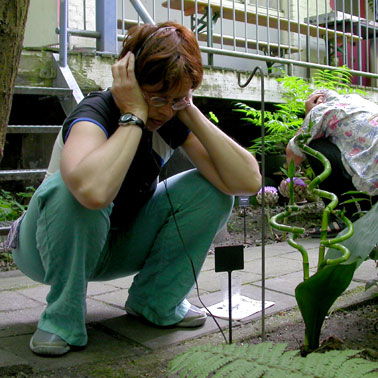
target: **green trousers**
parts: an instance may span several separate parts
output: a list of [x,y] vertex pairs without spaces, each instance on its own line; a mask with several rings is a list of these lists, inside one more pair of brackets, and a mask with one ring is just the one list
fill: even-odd
[[84,207],[75,199],[63,182],[59,171],[46,179],[34,194],[20,228],[19,247],[13,251],[14,261],[22,272],[34,280],[49,285],[50,289],[46,299],[47,306],[40,319],[38,328],[58,335],[71,345],[84,346],[88,342],[85,323],[87,282],[92,281],[102,281],[137,274],[129,291],[128,305],[154,324],[163,326],[175,324],[184,318],[190,306],[185,298],[195,283],[191,260],[198,276],[214,237],[227,221],[233,206],[233,197],[223,194],[212,185],[196,170],[190,170],[171,177],[166,181],[169,197],[173,206],[174,218],[164,183],[160,183],[154,195],[138,214],[132,226],[126,230],[111,228],[109,219],[113,205],[100,210],[91,210]]

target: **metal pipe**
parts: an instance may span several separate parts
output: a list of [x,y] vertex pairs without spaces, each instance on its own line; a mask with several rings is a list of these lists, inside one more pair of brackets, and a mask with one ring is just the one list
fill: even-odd
[[60,22],[59,45],[59,63],[61,67],[66,67],[67,65],[67,35],[68,13],[68,0],[61,0],[60,3]]
[[133,6],[136,11],[143,21],[145,23],[151,24],[155,25],[156,24],[152,17],[150,16],[148,12],[144,6],[140,1],[141,0],[130,0],[130,2]]
[[[101,37],[101,33],[96,31],[85,30],[73,29],[66,29],[66,33],[69,35],[88,38],[95,38],[97,39]],[[60,34],[61,29],[57,27],[56,29],[56,33]]]

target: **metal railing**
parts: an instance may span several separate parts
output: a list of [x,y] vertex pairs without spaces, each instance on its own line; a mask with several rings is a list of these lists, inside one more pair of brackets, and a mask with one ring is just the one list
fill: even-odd
[[[89,30],[85,27],[88,23],[85,8],[89,0],[69,0],[83,3],[83,27],[71,27],[70,19],[68,23],[68,35],[72,36],[93,38],[97,40],[96,51],[117,54],[118,50],[114,40],[121,41],[131,26],[145,22],[162,22],[168,20],[174,20],[192,29],[198,40],[204,56],[204,62],[212,66],[250,71],[263,60],[268,69],[281,68],[292,74],[302,77],[309,77],[312,69],[333,69],[346,64],[352,71],[354,84],[370,86],[377,86],[378,73],[377,52],[378,17],[377,0],[344,0],[334,1],[335,7],[331,9],[329,0],[148,0],[91,0],[97,4],[96,20],[97,30]],[[98,16],[112,10],[112,19]],[[105,2],[108,9],[103,9]]]

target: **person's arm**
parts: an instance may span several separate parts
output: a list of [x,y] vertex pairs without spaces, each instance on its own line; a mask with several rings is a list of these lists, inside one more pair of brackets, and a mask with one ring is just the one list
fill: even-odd
[[305,156],[295,144],[294,140],[294,136],[289,142],[286,147],[286,159],[288,166],[293,159],[295,166],[297,166],[301,164],[306,158]]
[[[306,158],[306,157],[295,143],[294,140],[297,135],[304,131],[303,125],[298,131],[296,135],[289,142],[286,147],[286,160],[288,165],[293,160],[295,165],[297,166],[303,162]],[[309,95],[305,103],[305,112],[306,118],[311,110],[318,105],[322,104],[325,100],[325,95],[321,91],[317,91]],[[304,120],[303,124],[308,125],[308,120]]]
[[[101,128],[91,122],[82,121],[75,123],[64,146],[60,167],[63,180],[76,199],[84,206],[91,209],[97,209],[106,207],[114,200],[133,160],[141,138],[142,130],[138,125],[120,126],[108,140]],[[134,63],[134,58],[133,54],[128,54],[112,67],[113,81],[112,93],[116,103],[122,113],[131,112],[146,122],[148,111],[148,107],[138,86],[135,86]]]
[[216,187],[223,192],[232,195],[251,195],[257,192],[261,186],[261,177],[258,164],[254,157],[249,152],[234,141],[207,119],[195,105],[192,104],[178,114],[180,120],[192,131],[182,146],[184,150],[193,163],[205,177]]

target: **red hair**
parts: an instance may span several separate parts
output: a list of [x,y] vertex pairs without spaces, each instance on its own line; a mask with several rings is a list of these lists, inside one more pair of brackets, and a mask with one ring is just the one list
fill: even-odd
[[191,80],[193,89],[198,88],[202,81],[203,75],[203,66],[199,47],[194,35],[190,30],[181,25],[171,21],[167,22],[155,25],[147,24],[135,26],[129,29],[128,35],[123,42],[123,47],[118,59],[120,59],[125,56],[128,51],[132,51],[136,57],[135,68],[135,74],[140,87],[144,84],[153,85],[160,83],[164,84],[161,91],[164,92],[175,88],[180,85],[183,79],[187,78]]

